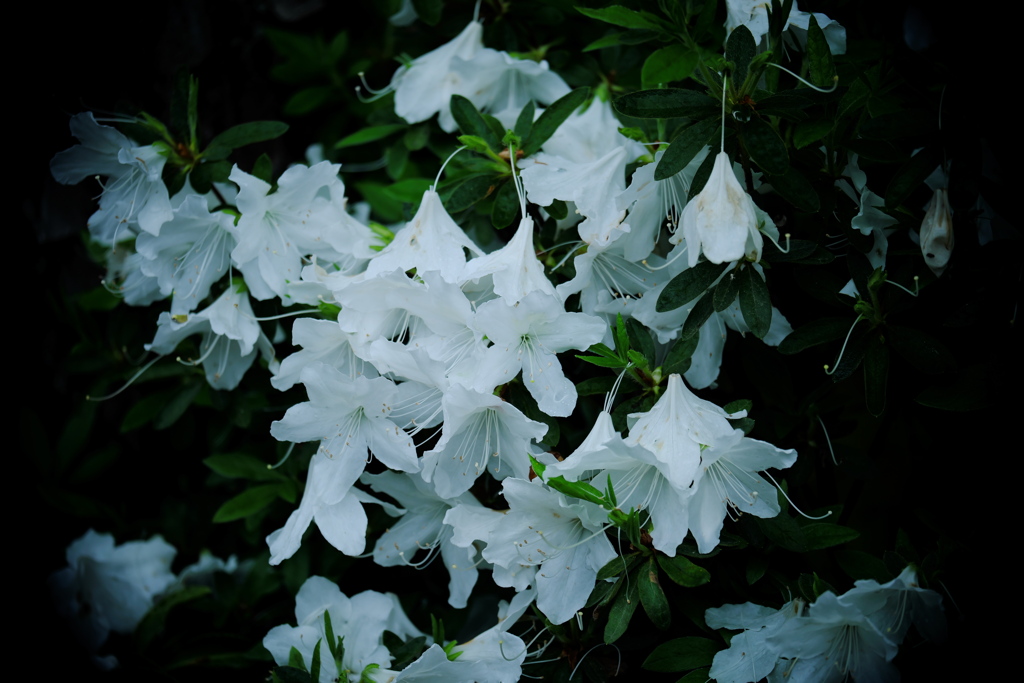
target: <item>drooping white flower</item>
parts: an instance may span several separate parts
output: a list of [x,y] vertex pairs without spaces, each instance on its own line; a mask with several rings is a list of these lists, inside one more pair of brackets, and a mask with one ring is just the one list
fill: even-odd
[[940,188],[935,190],[932,199],[922,223],[920,233],[920,243],[922,254],[928,266],[937,277],[941,275],[949,261],[954,244],[954,237],[951,212],[946,189]]
[[756,262],[760,260],[763,243],[754,202],[738,182],[728,155],[723,151],[717,155],[710,177],[701,192],[686,205],[680,218],[682,234],[678,232],[669,240],[676,245],[684,236],[688,247],[687,257],[690,267],[695,266],[701,253],[712,263],[724,263],[738,260],[745,257]]
[[[769,18],[768,14],[771,4],[768,0],[726,0],[727,14],[726,28],[728,33],[741,25],[746,26],[752,33],[755,43],[759,44],[769,31]],[[839,23],[820,13],[812,13],[824,34],[832,54],[844,54],[846,50],[846,31]],[[785,28],[797,34],[798,39],[805,43],[805,37],[809,24],[811,13],[800,11],[795,1]]]

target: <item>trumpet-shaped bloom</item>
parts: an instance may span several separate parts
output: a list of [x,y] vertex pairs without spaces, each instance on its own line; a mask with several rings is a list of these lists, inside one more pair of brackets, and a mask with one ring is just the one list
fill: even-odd
[[940,276],[944,270],[950,258],[954,243],[952,220],[947,191],[941,188],[935,190],[934,194],[921,226],[920,237],[921,250],[926,263],[936,276]]
[[[739,183],[727,154],[723,151],[717,155],[710,177],[701,192],[684,208],[680,220],[682,231],[689,249],[687,256],[691,268],[695,265],[701,252],[712,263],[732,262],[746,257],[759,262],[763,244],[763,239],[758,228],[758,220],[753,201]],[[681,240],[677,232],[670,241],[675,244]]]

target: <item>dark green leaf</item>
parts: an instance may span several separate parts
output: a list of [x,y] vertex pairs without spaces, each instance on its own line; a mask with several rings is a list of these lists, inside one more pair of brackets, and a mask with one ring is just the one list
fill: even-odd
[[864,139],[851,140],[847,144],[848,148],[862,158],[885,163],[905,163],[908,158],[908,153],[888,141]]
[[489,173],[482,173],[469,176],[458,184],[444,202],[445,207],[449,214],[455,214],[467,209],[494,192],[497,181],[497,177]]
[[718,644],[708,638],[694,637],[685,637],[671,640],[660,645],[653,651],[643,663],[642,668],[650,671],[669,672],[679,672],[710,665],[719,648]]
[[640,553],[634,553],[628,555],[615,557],[600,569],[597,576],[597,580],[600,581],[618,576],[623,573],[627,573],[641,558]]
[[296,647],[292,646],[289,653],[289,661],[288,666],[303,670],[305,673],[305,663],[301,652]]
[[376,126],[366,128],[346,136],[340,140],[335,145],[335,149],[356,146],[379,140],[387,137],[402,130],[406,130],[408,126],[404,124],[388,124],[384,125]]
[[205,384],[205,382],[194,377],[172,395],[161,411],[153,420],[153,427],[157,430],[166,429],[174,424],[186,411]]
[[644,88],[656,87],[660,84],[684,80],[689,77],[698,64],[699,58],[697,52],[677,43],[658,49],[648,56],[642,68],[642,82]]
[[642,354],[647,361],[649,365],[653,367],[655,360],[655,346],[649,330],[637,320],[630,318],[626,323],[626,327],[629,341],[631,348],[636,350]]
[[701,327],[705,324],[714,311],[713,302],[713,292],[709,291],[702,297],[697,302],[689,312],[680,332],[680,340],[684,340],[697,336]]
[[941,158],[936,149],[925,149],[916,154],[895,173],[886,189],[885,202],[886,207],[892,209],[897,207],[917,189],[923,185],[925,179],[933,172],[940,162]]
[[171,610],[179,605],[192,601],[210,594],[212,590],[206,586],[187,586],[164,596],[148,611],[143,619],[136,628],[134,634],[140,645],[144,649],[158,636],[163,632],[167,617]]
[[695,336],[685,340],[679,340],[674,343],[665,360],[662,366],[664,376],[668,376],[672,374],[683,374],[688,370],[691,364],[691,358],[698,345],[699,337]]
[[741,310],[744,320],[751,331],[757,338],[763,339],[769,330],[772,317],[772,309],[769,291],[765,282],[752,266],[748,266],[736,277],[739,281],[739,292],[738,296]]
[[931,110],[902,110],[881,115],[864,122],[859,129],[860,135],[870,140],[882,141],[910,137],[917,137],[931,134],[936,131],[938,118],[935,112]]
[[755,526],[772,542],[781,547],[794,552],[804,552],[806,548],[803,531],[793,518],[786,514],[780,514],[773,518],[763,519],[754,519]]
[[536,108],[532,98],[523,109],[519,115],[514,126],[514,133],[523,139],[527,138],[533,126]]
[[252,175],[269,184],[273,183],[273,165],[269,156],[265,152],[258,157],[253,166]]
[[309,674],[305,670],[289,666],[275,668],[272,672],[276,682],[285,683],[319,683],[313,682]]
[[820,87],[827,88],[833,85],[836,72],[833,62],[831,53],[823,31],[819,26],[815,16],[811,13],[807,33],[807,58],[811,82]]
[[285,479],[284,475],[270,468],[268,464],[250,455],[239,452],[216,454],[203,460],[205,465],[222,476],[230,478],[239,478],[258,481],[279,480]]
[[688,195],[688,200],[691,200],[699,194],[703,189],[712,172],[716,156],[709,153],[696,171],[693,178]]
[[275,139],[285,133],[289,128],[287,124],[277,121],[256,121],[237,125],[216,136],[210,143],[203,155],[207,160],[218,160],[225,159],[233,149],[255,143]]
[[755,117],[741,127],[740,135],[752,159],[766,172],[774,176],[785,174],[789,166],[789,160],[786,145],[772,126],[765,119]]
[[793,143],[795,148],[801,149],[824,138],[827,134],[831,132],[834,126],[834,122],[830,120],[820,120],[801,123],[795,127],[793,135]]
[[867,344],[871,336],[877,336],[877,331],[872,333],[867,324],[863,320],[853,328],[844,347],[840,347],[841,356],[837,360],[832,372],[831,377],[834,382],[838,382],[852,375],[860,365],[866,352]]
[[549,215],[556,220],[561,220],[567,217],[568,213],[568,208],[563,200],[555,200],[546,209]]
[[583,7],[576,7],[577,11],[588,17],[611,24],[626,28],[658,30],[660,21],[654,16],[645,12],[638,12],[619,5],[613,5],[605,8],[595,9]]
[[195,166],[189,175],[190,181],[194,189],[198,192],[209,192],[214,182],[228,182],[232,164],[225,160],[220,161],[201,163]]
[[924,390],[914,399],[920,404],[941,410],[958,411],[969,411],[987,408],[991,401],[991,381],[989,377],[989,365],[975,365],[965,368],[956,374],[950,381],[941,383]]
[[843,549],[835,552],[835,557],[840,566],[850,578],[855,580],[872,579],[880,583],[885,583],[893,578],[886,568],[885,563],[872,555],[862,551]]
[[614,642],[626,632],[630,621],[639,601],[638,594],[638,582],[635,577],[628,579],[624,577],[619,579],[620,582],[626,581],[625,589],[620,590],[609,611],[608,618],[604,634],[604,643],[609,644]]
[[889,353],[888,348],[877,335],[869,341],[864,360],[865,392],[866,407],[873,416],[878,417],[884,412],[886,401],[886,395],[889,361]]
[[738,87],[746,78],[750,62],[756,52],[756,43],[752,34],[746,26],[740,25],[732,30],[726,44],[725,58],[734,64],[734,69],[732,75],[732,81]]
[[460,129],[464,134],[476,136],[484,140],[493,151],[500,151],[502,147],[499,136],[495,135],[490,126],[476,107],[470,100],[461,95],[454,94],[450,102],[451,112]]
[[677,88],[643,90],[625,95],[614,101],[614,107],[619,113],[636,118],[673,118],[678,117],[698,119],[714,115],[720,106],[714,99],[703,93],[692,90]]
[[672,140],[655,170],[654,180],[664,180],[673,176],[684,169],[704,148],[720,135],[721,126],[718,118],[710,118],[695,123],[681,130]]
[[120,433],[126,433],[138,429],[151,421],[163,408],[168,399],[169,392],[160,392],[143,398],[132,406],[125,415],[120,427]]
[[524,155],[529,156],[536,153],[564,121],[584,103],[589,95],[589,88],[581,87],[573,90],[550,105],[533,124],[530,134],[524,141]]
[[[394,660],[390,666],[396,670],[399,670],[410,664],[420,656],[425,648],[426,640],[426,636],[421,636],[412,639],[407,642],[402,642],[400,638],[391,634],[397,642],[388,648]],[[385,632],[386,635],[391,632]]]
[[600,367],[613,368],[622,368],[627,365],[627,361],[619,358],[609,358],[597,356],[592,356],[576,355],[577,358]]
[[694,587],[702,585],[710,581],[710,575],[707,570],[697,565],[682,555],[677,555],[672,558],[658,553],[657,558],[658,563],[672,581],[682,586],[689,587]]
[[403,143],[408,151],[415,151],[424,148],[429,141],[430,133],[430,127],[426,124],[409,127],[406,131],[403,137]]
[[665,312],[673,310],[695,299],[708,290],[719,277],[728,265],[727,263],[715,264],[709,261],[702,261],[674,277],[664,289],[658,299],[656,306],[657,312]]
[[611,391],[614,385],[616,377],[611,376],[604,376],[585,379],[576,385],[577,393],[580,396],[605,394]]
[[809,213],[817,212],[820,207],[820,200],[811,183],[798,171],[794,167],[790,166],[783,175],[771,176],[768,181],[780,196],[800,210]]
[[787,251],[783,252],[770,241],[765,242],[762,254],[762,259],[774,262],[799,262],[815,254],[819,245],[815,242],[808,240],[790,240],[786,243],[787,247]]
[[315,645],[311,660],[310,669],[310,677],[311,681],[319,681],[320,679],[321,660],[320,651],[320,647],[322,643],[322,639],[318,639]]
[[746,567],[746,580],[749,585],[753,585],[763,577],[766,571],[768,565],[768,561],[766,557],[762,555],[758,555],[751,558]]
[[829,523],[811,523],[802,528],[806,550],[818,550],[846,543],[859,537],[859,532],[851,528]]
[[811,347],[839,340],[844,338],[849,329],[851,322],[848,318],[836,317],[830,317],[812,321],[791,332],[780,344],[778,348],[781,354],[792,355]]
[[732,305],[738,295],[740,287],[740,277],[737,277],[737,271],[734,269],[725,275],[714,290],[713,303],[715,311],[720,313],[724,311]]
[[295,93],[285,104],[283,108],[285,114],[292,116],[298,116],[306,114],[334,99],[338,94],[335,86],[329,85],[327,86],[317,86],[306,88]]
[[272,502],[277,496],[280,489],[280,484],[266,484],[251,488],[225,502],[216,512],[213,518],[213,523],[223,523],[233,521],[247,517],[261,510]]
[[413,6],[419,19],[430,26],[436,26],[439,22],[441,17],[443,5],[443,0],[412,0]]
[[659,581],[657,564],[656,566],[653,556],[639,572],[639,593],[644,610],[654,625],[661,629],[667,629],[671,623],[671,613],[667,599]]
[[894,349],[916,369],[921,372],[928,374],[938,374],[954,370],[956,362],[953,354],[943,344],[933,337],[919,330],[903,326],[889,325],[887,329],[887,339]]
[[510,181],[505,181],[499,188],[495,197],[491,218],[493,226],[497,229],[501,229],[511,224],[520,210],[520,205],[516,188],[514,183]]

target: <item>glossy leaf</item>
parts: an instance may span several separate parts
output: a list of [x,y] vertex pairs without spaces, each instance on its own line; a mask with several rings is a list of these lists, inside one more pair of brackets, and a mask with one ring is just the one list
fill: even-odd
[[225,502],[215,513],[213,519],[213,523],[222,523],[229,522],[244,518],[256,513],[268,505],[278,496],[279,484],[266,484],[251,488]]
[[732,81],[737,88],[746,78],[750,62],[756,52],[756,45],[753,35],[746,26],[740,25],[732,30],[726,43],[725,58],[734,65],[732,76]]
[[490,126],[473,103],[464,96],[456,94],[452,96],[450,103],[451,112],[460,129],[464,134],[476,136],[484,140],[492,150],[496,151],[501,149],[500,139],[495,135]]
[[643,90],[625,95],[614,101],[614,108],[621,114],[636,118],[672,118],[679,117],[695,119],[713,115],[718,111],[719,105],[714,99],[701,92],[679,88],[668,88],[664,89]]
[[646,12],[640,12],[618,5],[613,5],[608,7],[597,9],[576,6],[576,10],[588,17],[624,28],[641,29],[650,29],[655,30],[660,28],[660,19]]
[[588,87],[581,87],[573,90],[556,101],[546,108],[533,124],[529,135],[523,142],[524,155],[529,156],[540,150],[543,145],[554,133],[561,124],[587,100],[590,91]]
[[741,310],[744,320],[751,331],[757,338],[762,339],[768,333],[772,317],[772,309],[769,291],[765,282],[752,266],[747,266],[736,276],[739,281],[738,296]]
[[708,289],[720,276],[728,264],[715,264],[709,261],[703,261],[684,271],[673,278],[659,296],[656,306],[657,312],[665,312],[674,310],[679,307],[696,299]]
[[675,175],[681,171],[708,145],[720,136],[721,127],[718,118],[710,118],[697,122],[681,130],[672,140],[655,170],[654,180],[665,180]]
[[799,172],[792,165],[781,175],[771,176],[768,181],[780,196],[801,211],[809,213],[817,212],[820,207],[819,197],[810,182]]
[[690,311],[684,323],[680,333],[680,339],[683,340],[697,336],[701,328],[714,312],[713,301],[713,291],[709,291],[701,298],[697,302]]
[[405,124],[388,124],[378,126],[368,127],[344,137],[335,144],[335,148],[338,149],[360,145],[379,140],[387,137],[393,134],[408,128]]
[[642,83],[645,88],[655,87],[659,84],[685,80],[689,77],[698,64],[699,57],[696,52],[680,44],[672,44],[652,52],[645,61],[642,70]]
[[655,626],[661,629],[667,629],[671,623],[671,612],[667,599],[659,581],[657,566],[653,556],[639,572],[638,580],[639,584],[639,593],[644,610]]
[[504,182],[500,185],[495,198],[491,216],[493,226],[498,229],[505,228],[513,222],[520,210],[520,205],[518,195],[514,183],[509,180]]
[[811,347],[843,339],[849,330],[852,321],[848,318],[842,317],[830,317],[812,321],[791,332],[780,344],[778,348],[780,353],[787,355],[793,355]]
[[627,630],[631,619],[639,602],[638,589],[638,582],[634,576],[627,581],[626,576],[618,580],[627,584],[620,590],[609,611],[608,618],[604,633],[604,642],[609,645],[619,639]]
[[720,649],[716,642],[706,638],[696,637],[685,637],[671,640],[660,645],[647,657],[642,666],[645,670],[664,672],[679,672],[710,665],[716,652]]
[[833,85],[836,73],[830,49],[826,40],[824,33],[820,27],[815,16],[811,13],[807,33],[807,60],[811,82],[820,87],[827,88]]
[[710,581],[710,573],[705,569],[697,565],[681,554],[671,558],[658,553],[657,558],[658,563],[672,581],[682,586],[689,587],[694,587],[702,585]]

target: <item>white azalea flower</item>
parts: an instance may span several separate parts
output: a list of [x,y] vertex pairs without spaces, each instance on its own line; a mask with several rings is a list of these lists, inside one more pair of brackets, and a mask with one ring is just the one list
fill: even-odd
[[687,254],[690,268],[696,264],[701,253],[712,263],[724,263],[738,260],[746,257],[756,262],[760,260],[763,242],[759,229],[759,222],[753,201],[738,182],[728,155],[723,151],[717,155],[710,177],[701,192],[686,205],[680,219],[682,234],[677,233],[669,240],[676,245],[684,236],[689,250]]

